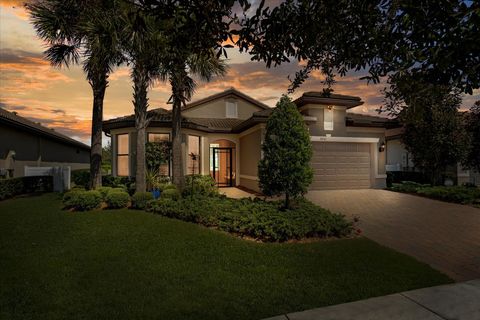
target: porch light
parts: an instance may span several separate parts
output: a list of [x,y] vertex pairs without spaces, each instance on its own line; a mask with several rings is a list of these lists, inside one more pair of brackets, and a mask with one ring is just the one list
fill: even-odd
[[385,142],[382,142],[382,143],[379,148],[379,152],[384,152],[385,150]]

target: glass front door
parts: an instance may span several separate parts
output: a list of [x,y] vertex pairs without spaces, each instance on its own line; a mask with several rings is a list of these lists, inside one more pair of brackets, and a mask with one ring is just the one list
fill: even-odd
[[228,147],[212,147],[210,155],[211,159],[211,174],[215,181],[218,187],[230,187],[234,186],[233,153],[234,148]]

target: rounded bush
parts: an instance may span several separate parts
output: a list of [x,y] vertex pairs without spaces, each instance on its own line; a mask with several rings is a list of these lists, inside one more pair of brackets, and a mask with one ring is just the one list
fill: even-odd
[[106,202],[109,208],[123,208],[127,207],[130,201],[130,197],[128,193],[124,191],[116,190],[108,193],[106,196],[105,202]]
[[113,188],[111,187],[107,187],[103,186],[96,189],[96,190],[100,192],[102,196],[102,198],[105,202],[106,197],[109,192],[113,190]]
[[99,191],[93,190],[86,191],[84,190],[73,190],[66,193],[63,198],[63,203],[67,208],[71,208],[77,211],[86,211],[95,209],[99,207],[102,201],[102,195]]
[[146,208],[147,202],[153,200],[153,196],[151,192],[136,192],[132,197],[132,208],[143,210]]
[[175,188],[170,188],[162,191],[161,195],[161,199],[168,199],[177,200],[180,198],[180,194],[178,190]]

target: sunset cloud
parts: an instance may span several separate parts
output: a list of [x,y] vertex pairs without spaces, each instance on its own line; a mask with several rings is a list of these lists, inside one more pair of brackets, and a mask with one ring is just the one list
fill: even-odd
[[89,140],[91,128],[91,120],[77,115],[71,114],[66,110],[62,108],[51,106],[40,101],[33,100],[1,99],[0,102],[0,107],[10,111],[15,111],[18,115],[40,124],[46,127],[54,129],[59,132],[71,137],[74,136],[83,142],[89,144]]

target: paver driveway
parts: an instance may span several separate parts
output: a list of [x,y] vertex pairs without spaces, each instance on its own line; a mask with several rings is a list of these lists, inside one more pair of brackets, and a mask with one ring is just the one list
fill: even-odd
[[321,206],[350,217],[357,215],[360,219],[359,228],[363,231],[364,235],[382,244],[412,256],[447,274],[456,281],[462,281],[480,278],[480,209],[467,206],[443,202],[420,197],[383,190],[366,189],[364,190],[342,190],[312,191],[307,194],[307,198]]

